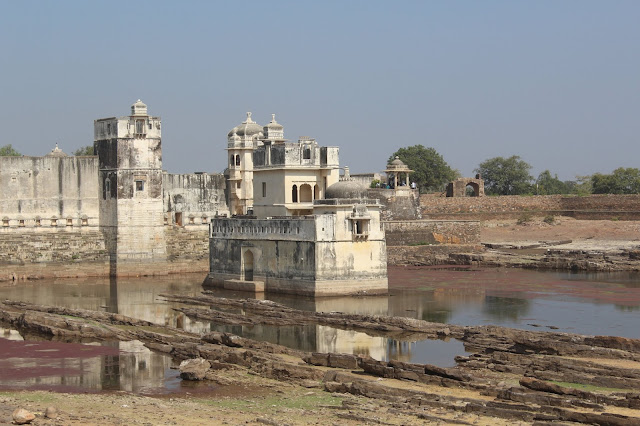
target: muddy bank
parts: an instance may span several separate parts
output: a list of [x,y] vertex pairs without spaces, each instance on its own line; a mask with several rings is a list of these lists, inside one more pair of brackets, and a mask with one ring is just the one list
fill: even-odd
[[450,264],[465,265],[474,265],[500,267],[514,267],[530,269],[605,272],[624,271],[640,271],[640,246],[629,248],[592,248],[586,243],[581,245],[570,242],[573,247],[580,246],[585,248],[560,247],[563,244],[540,241],[535,243],[487,243],[484,250],[473,253],[454,253],[449,256]]
[[595,242],[587,241],[559,240],[561,241],[506,241],[486,243],[476,246],[448,246],[444,248],[435,246],[390,247],[390,265],[432,266],[437,265],[469,265],[491,267],[507,267],[544,270],[610,272],[621,271],[640,271],[640,245],[636,242],[602,241]]
[[[200,297],[164,296],[191,306],[179,309],[187,315],[222,324],[270,324],[276,326],[302,321],[381,335],[417,334],[431,338],[461,340],[471,355],[456,358],[457,367],[441,368],[433,365],[378,361],[363,355],[308,353],[273,344],[239,337],[228,333],[212,332],[201,335],[109,313],[34,305],[8,301],[0,304],[0,321],[27,334],[63,341],[94,340],[139,340],[152,349],[169,355],[178,361],[201,358],[209,363],[203,376],[220,386],[241,383],[251,377],[269,381],[277,388],[289,387],[317,394],[335,395],[341,398],[342,419],[364,423],[373,412],[387,413],[381,421],[385,424],[411,424],[426,421],[491,424],[517,420],[527,422],[572,422],[603,425],[640,424],[640,395],[635,391],[640,384],[640,340],[606,336],[587,336],[563,333],[525,331],[491,326],[455,326],[397,317],[303,312],[268,301],[224,299],[206,293]],[[360,398],[357,403],[369,406],[369,413],[351,409],[352,398]],[[290,424],[307,424],[320,419],[311,417],[309,423],[288,420]],[[232,312],[240,306],[243,314]]]
[[482,223],[481,238],[482,243],[474,246],[450,245],[389,247],[389,263],[396,265],[472,265],[522,268],[548,270],[587,271],[640,271],[640,221],[606,220],[581,220],[560,216],[549,216],[545,218],[536,218],[525,215],[519,219],[507,220],[487,220]]

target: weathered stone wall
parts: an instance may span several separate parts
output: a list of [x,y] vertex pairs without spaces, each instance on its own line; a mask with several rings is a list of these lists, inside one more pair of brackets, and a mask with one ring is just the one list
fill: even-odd
[[371,199],[378,199],[383,206],[381,212],[382,220],[412,220],[421,218],[419,190],[403,189],[397,190],[393,189],[371,188],[367,190],[367,197]]
[[2,221],[1,225],[5,232],[13,231],[20,233],[26,228],[73,227],[97,227],[99,219],[98,200],[98,157],[55,157],[51,156],[39,157],[24,157],[0,157],[0,214]]
[[166,218],[166,223],[184,225],[204,225],[207,230],[210,219],[216,215],[229,215],[229,210],[225,197],[226,183],[224,175],[220,174],[197,173],[189,174],[175,174],[163,173],[163,201]]
[[458,221],[436,220],[420,220],[418,221],[388,221],[384,222],[386,236],[387,246],[429,245],[450,244],[475,244],[480,242],[480,222],[476,221]]
[[20,234],[5,233],[0,235],[0,280],[25,278],[54,277],[104,276],[109,274],[109,256],[106,249],[103,234],[97,231],[48,233],[30,232],[25,231]]
[[479,251],[482,247],[475,245],[423,245],[419,246],[387,246],[387,253],[388,265],[400,266],[411,265],[427,266],[434,265],[447,265],[452,263],[449,257],[450,253],[474,253]]
[[175,273],[180,272],[207,272],[209,269],[209,233],[208,228],[193,229],[176,227],[166,227],[167,256],[168,260],[171,265],[171,272]]
[[554,195],[544,196],[500,196],[478,197],[443,197],[431,194],[425,194],[420,197],[420,205],[423,218],[428,219],[439,219],[457,217],[464,219],[486,220],[495,219],[512,219],[520,217],[524,213],[542,216],[550,214],[574,217],[580,219],[606,219],[615,218],[631,220],[640,220],[640,195],[607,195],[573,196]]

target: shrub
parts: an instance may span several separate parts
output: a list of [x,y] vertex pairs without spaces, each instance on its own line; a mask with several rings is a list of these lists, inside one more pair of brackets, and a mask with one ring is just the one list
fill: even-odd
[[524,212],[517,220],[517,224],[520,225],[522,225],[531,222],[532,218],[533,217],[531,213],[527,212]]

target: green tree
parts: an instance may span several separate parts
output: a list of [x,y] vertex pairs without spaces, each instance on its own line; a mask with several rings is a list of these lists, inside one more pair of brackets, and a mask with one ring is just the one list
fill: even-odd
[[508,158],[496,157],[486,160],[479,165],[475,172],[480,174],[485,183],[485,193],[492,195],[517,195],[531,193],[533,189],[531,183],[533,178],[529,173],[531,166],[518,156],[512,156]]
[[580,195],[587,195],[592,194],[592,180],[590,175],[578,175],[575,182],[569,181],[568,183],[574,187],[574,192]]
[[557,175],[551,176],[550,170],[544,170],[538,177],[536,181],[537,188],[537,194],[543,195],[562,194],[576,193],[575,189],[576,183],[571,181],[562,181],[558,179]]
[[409,176],[410,181],[415,182],[421,193],[435,191],[440,191],[444,190],[446,184],[458,177],[458,172],[450,167],[440,154],[433,148],[420,145],[416,145],[408,147],[401,148],[389,157],[389,163],[394,160],[396,156],[406,164],[413,171]]
[[619,168],[614,170],[611,174],[604,174],[596,173],[591,176],[592,190],[593,194],[636,194],[640,193],[640,170],[636,168]]
[[0,156],[21,156],[22,154],[17,151],[13,148],[11,144],[10,144],[0,147]]
[[74,151],[73,154],[75,156],[90,156],[94,155],[94,149],[93,145],[87,145],[89,146],[82,147]]

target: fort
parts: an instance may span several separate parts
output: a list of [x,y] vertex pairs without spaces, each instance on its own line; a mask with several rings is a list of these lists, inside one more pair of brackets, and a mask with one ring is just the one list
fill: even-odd
[[[385,167],[386,176],[375,173],[350,176],[347,168],[339,165],[339,147],[321,146],[311,136],[288,142],[284,137],[284,127],[273,118],[266,126],[254,122],[249,112],[245,120],[228,132],[226,146],[229,167],[221,173],[172,174],[162,169],[161,117],[149,115],[145,104],[139,100],[132,105],[130,115],[94,120],[94,156],[68,156],[57,146],[44,157],[0,157],[0,280],[31,279],[50,277],[117,276],[158,275],[191,272],[209,272],[209,282],[234,288],[263,286],[306,294],[329,294],[329,281],[362,281],[362,286],[353,291],[375,291],[376,284],[383,287],[382,264],[406,264],[410,258],[418,264],[442,263],[451,253],[480,251],[481,220],[519,219],[523,214],[535,216],[564,216],[579,219],[640,220],[640,197],[634,195],[485,197],[481,179],[465,178],[452,182],[446,194],[420,194],[408,185],[408,167],[396,159]],[[392,189],[366,188],[374,178],[391,183]],[[358,260],[352,247],[365,248],[368,256]],[[332,184],[343,188],[328,198]],[[365,261],[369,262],[368,270],[352,266]],[[317,214],[340,219],[329,223]],[[263,260],[276,258],[280,264],[265,264]],[[233,217],[243,222],[242,226],[231,225]],[[351,272],[338,262],[346,259]],[[330,228],[333,232],[330,243],[326,234]]]
[[[421,241],[448,242],[460,240],[434,231],[437,222],[414,222],[420,218],[418,191],[408,187],[408,168],[398,161],[387,166],[388,179],[395,179],[394,189],[367,189],[367,177],[349,177],[348,167],[340,176],[339,147],[321,146],[311,137],[302,137],[293,142],[284,139],[284,127],[273,118],[266,126],[258,125],[248,112],[245,120],[227,133],[228,168],[222,173],[171,174],[162,169],[162,118],[150,115],[146,105],[138,99],[128,116],[94,120],[94,156],[68,156],[57,146],[44,157],[0,157],[0,279],[28,279],[48,277],[131,276],[210,271],[209,282],[236,287],[250,282],[253,289],[265,283],[272,288],[304,294],[332,294],[342,283],[359,281],[354,292],[377,292],[386,290],[386,252],[384,226],[390,219],[388,235],[392,242],[405,240],[407,226],[413,227],[412,235]],[[464,239],[478,242],[477,234]]]

